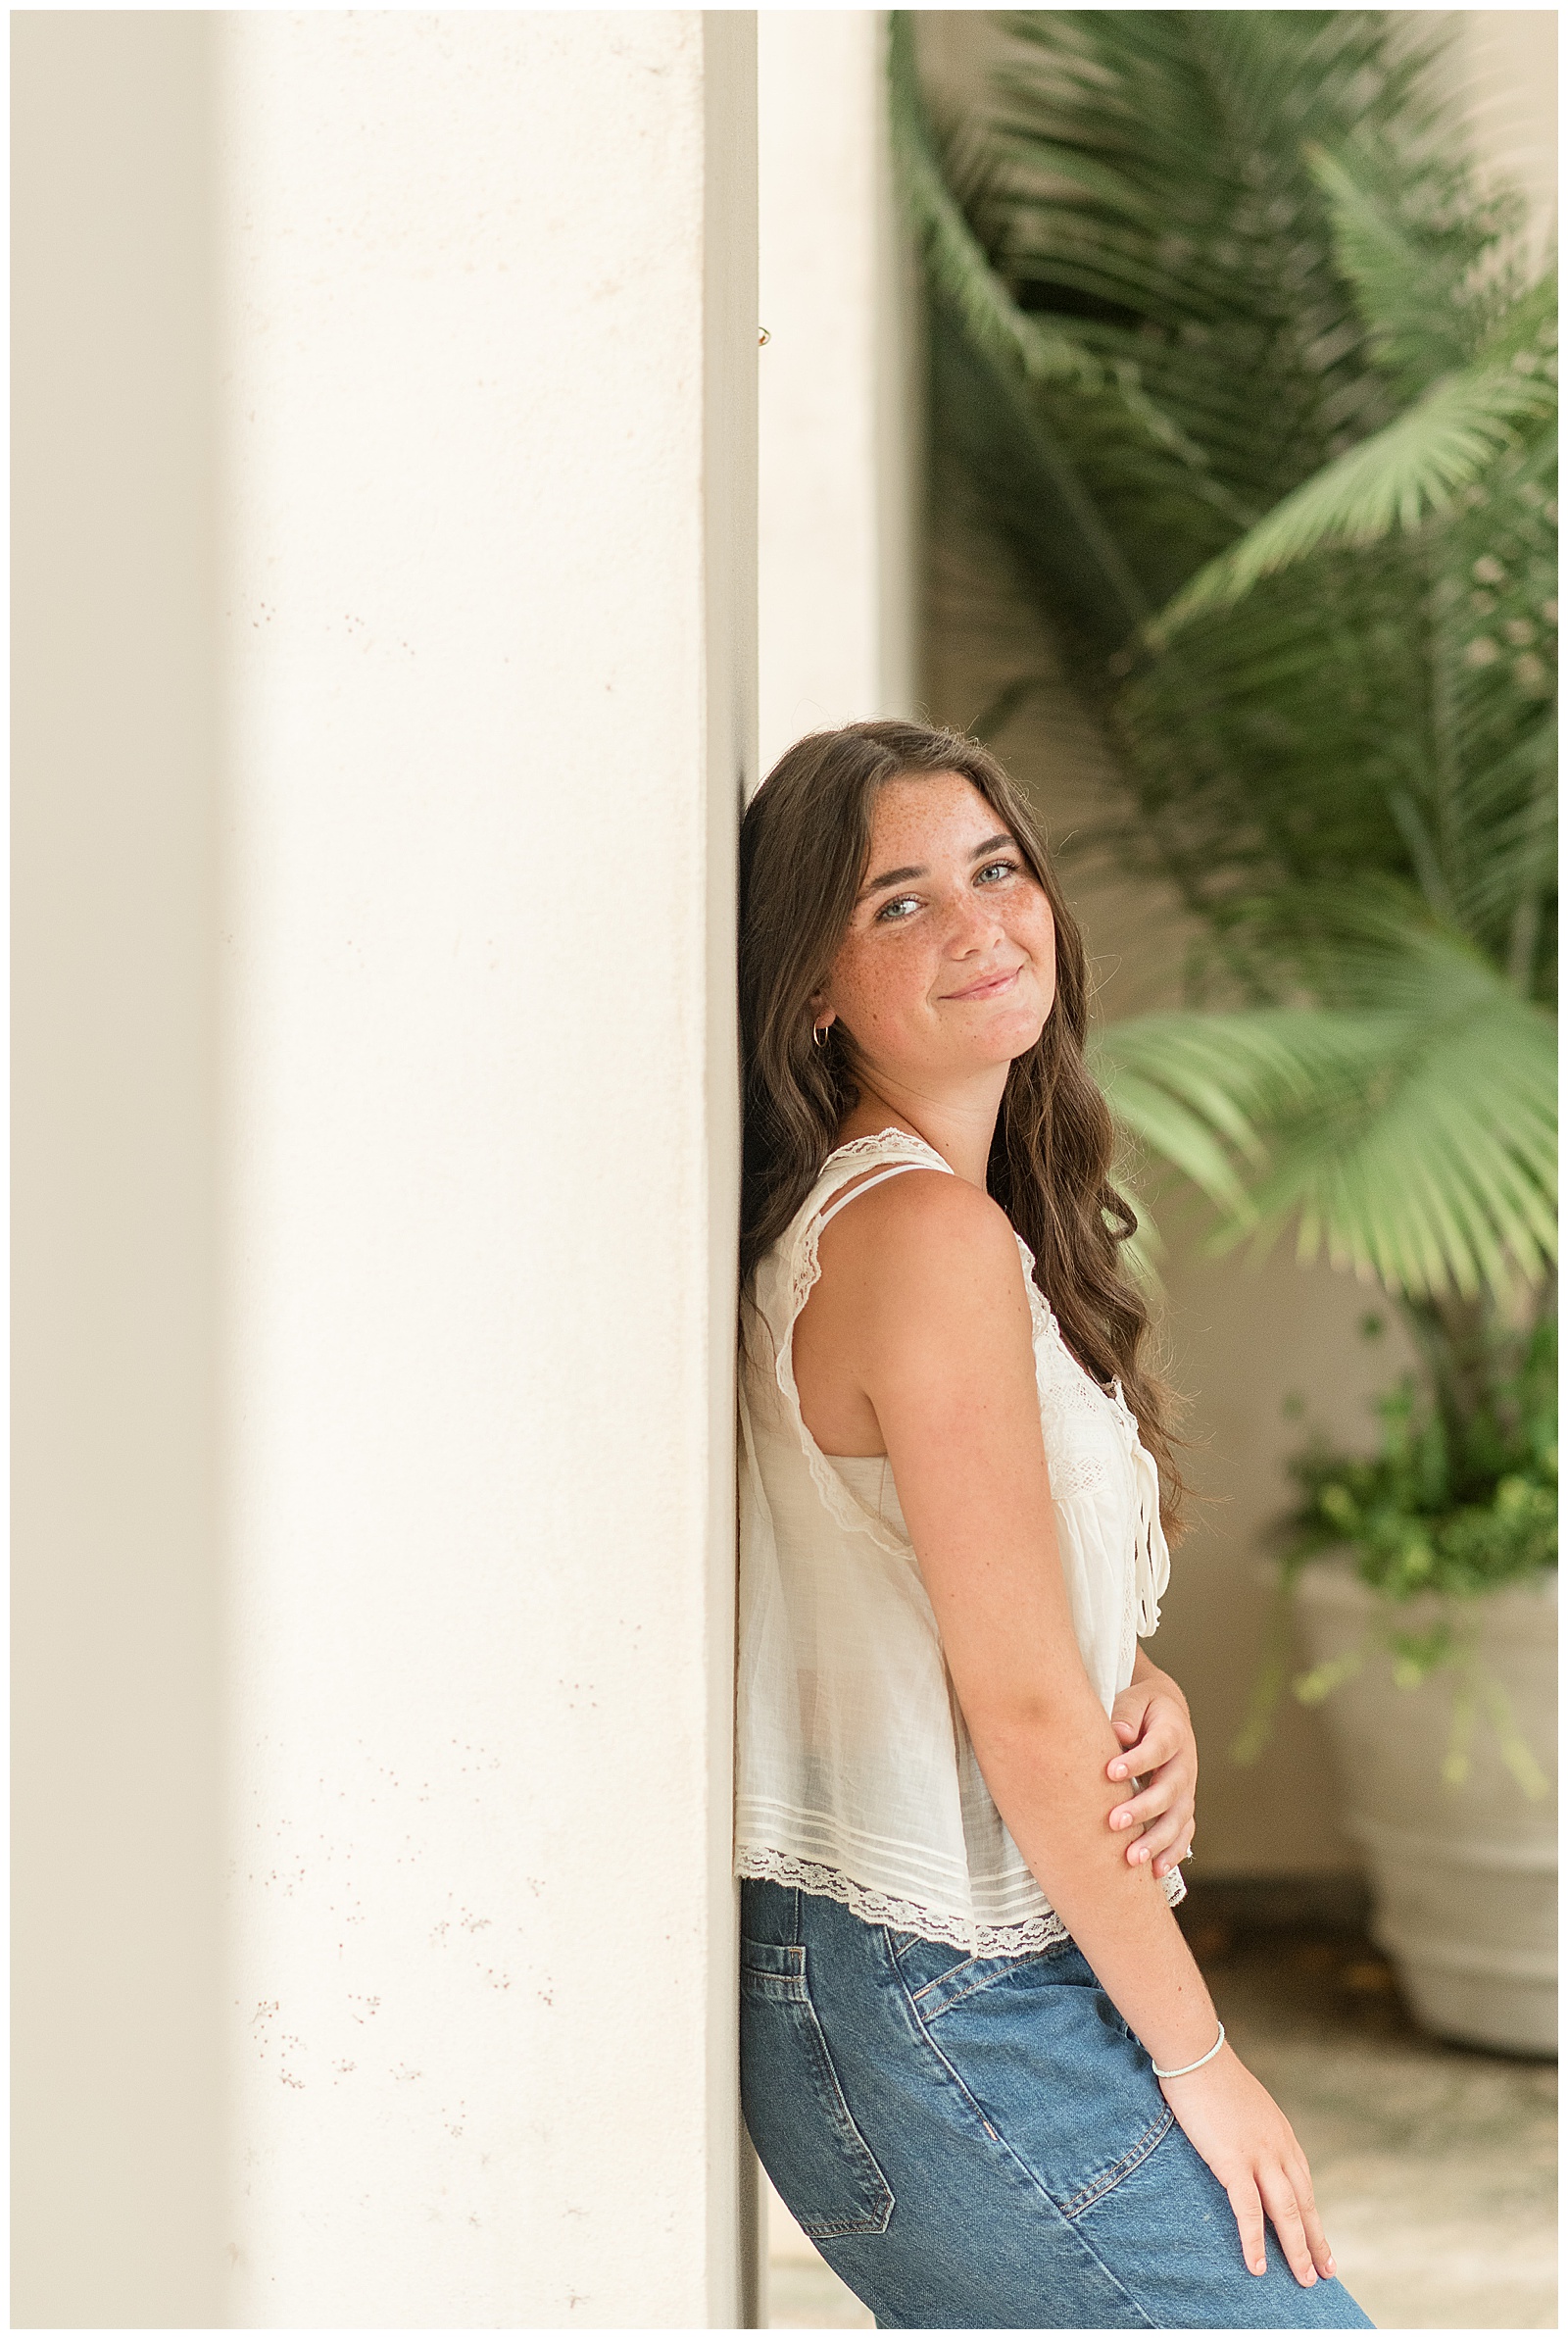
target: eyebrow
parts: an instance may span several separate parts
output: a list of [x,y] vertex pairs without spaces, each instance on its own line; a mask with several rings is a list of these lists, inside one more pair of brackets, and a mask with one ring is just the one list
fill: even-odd
[[[883,889],[926,876],[929,872],[924,866],[907,866],[884,871],[867,883],[857,897],[858,902]],[[1013,845],[1016,841],[1008,832],[1003,831],[990,836],[973,849],[970,856],[971,866],[995,851],[998,847]]]

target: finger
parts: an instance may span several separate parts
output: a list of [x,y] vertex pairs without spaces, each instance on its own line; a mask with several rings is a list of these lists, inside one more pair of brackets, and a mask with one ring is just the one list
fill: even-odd
[[1130,1775],[1155,1767],[1172,1757],[1181,1743],[1180,1732],[1170,1723],[1157,1717],[1145,1717],[1139,1732],[1112,1761],[1110,1767],[1113,1772]]
[[1156,1879],[1162,1879],[1171,1869],[1180,1866],[1192,1857],[1194,1836],[1189,1832],[1186,1843],[1179,1850],[1162,1852],[1152,1862],[1152,1873]]
[[1177,1776],[1155,1776],[1138,1793],[1114,1807],[1109,1816],[1113,1827],[1124,1828],[1137,1824],[1145,1827],[1183,1800],[1183,1783]]
[[1313,2262],[1321,2275],[1330,2279],[1336,2273],[1336,2264],[1315,2204],[1309,2171],[1304,2159],[1290,2171]]
[[1152,1771],[1173,1759],[1180,1751],[1184,1742],[1184,1732],[1174,1720],[1163,1717],[1154,1717],[1149,1722],[1144,1735],[1113,1759],[1109,1767],[1110,1776],[1131,1775]]
[[1317,2270],[1306,2236],[1300,2206],[1294,2186],[1284,2169],[1277,2166],[1262,2171],[1261,2186],[1264,2201],[1284,2254],[1295,2277],[1304,2287],[1310,2287],[1317,2281]]
[[1257,2188],[1250,2178],[1242,2178],[1227,2186],[1227,2192],[1237,2222],[1244,2260],[1250,2272],[1261,2275],[1266,2271],[1263,2214]]
[[1155,1864],[1157,1872],[1164,1872],[1160,1864],[1162,1856],[1173,1856],[1178,1845],[1185,1846],[1191,1832],[1187,1817],[1182,1812],[1167,1815],[1144,1830],[1141,1836],[1128,1846],[1127,1857],[1130,1865]]
[[1155,1866],[1157,1873],[1162,1874],[1173,1860],[1184,1855],[1176,1855],[1173,1836],[1163,1840],[1151,1834],[1137,1840],[1129,1849],[1127,1856],[1130,1866]]

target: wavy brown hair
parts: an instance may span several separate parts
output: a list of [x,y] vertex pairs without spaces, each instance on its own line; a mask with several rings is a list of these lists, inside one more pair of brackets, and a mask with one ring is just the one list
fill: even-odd
[[1140,1358],[1151,1327],[1148,1310],[1120,1261],[1120,1248],[1139,1223],[1130,1204],[1109,1181],[1114,1130],[1107,1105],[1083,1062],[1089,989],[1082,934],[1061,894],[1042,832],[1024,797],[985,747],[946,730],[896,721],[872,721],[806,736],[782,756],[745,813],[741,835],[740,999],[743,1049],[744,1131],[741,1264],[743,1280],[793,1220],[858,1098],[851,1045],[835,1021],[824,1046],[813,1045],[811,997],[822,985],[848,927],[868,860],[875,794],[892,777],[952,772],[966,778],[1001,818],[1049,899],[1055,922],[1056,998],[1039,1041],[1009,1068],[988,1166],[987,1187],[1035,1255],[1037,1278],[1076,1358],[1103,1384],[1116,1376],[1160,1469],[1162,1514],[1168,1533],[1176,1528],[1183,1485],[1172,1458],[1171,1392]]

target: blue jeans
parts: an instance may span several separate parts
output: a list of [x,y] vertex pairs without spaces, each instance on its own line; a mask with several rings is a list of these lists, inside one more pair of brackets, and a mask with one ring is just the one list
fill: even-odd
[[1176,2123],[1142,2049],[1074,1945],[986,1960],[858,1918],[823,1896],[749,1879],[742,1884],[742,2092],[746,2121],[762,2163],[798,2221],[882,2328],[1206,2329],[1373,2327],[1338,2280],[1298,2285],[1268,2226],[1266,2274],[1247,2271],[1228,2196]]

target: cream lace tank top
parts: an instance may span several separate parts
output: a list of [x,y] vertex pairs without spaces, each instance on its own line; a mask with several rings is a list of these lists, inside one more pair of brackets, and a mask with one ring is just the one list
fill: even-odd
[[[817,1241],[828,1219],[882,1177],[916,1168],[953,1171],[923,1139],[893,1129],[837,1148],[788,1230],[759,1265],[742,1316],[736,1873],[825,1893],[858,1916],[987,1957],[1030,1950],[1066,1938],[1066,1930],[1008,1834],[983,1778],[944,1663],[942,1645],[886,1458],[826,1457],[805,1427],[792,1369],[793,1330],[818,1275]],[[1052,1496],[1076,1638],[1105,1710],[1130,1679],[1139,1636],[1153,1632],[1170,1564],[1159,1520],[1157,1473],[1117,1382],[1107,1394],[1073,1358],[1033,1277],[1033,1258],[1020,1238]],[[1172,1904],[1186,1893],[1178,1868],[1163,1879]]]

